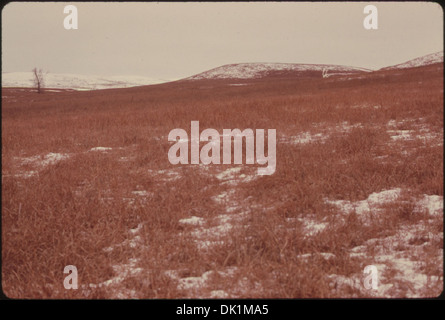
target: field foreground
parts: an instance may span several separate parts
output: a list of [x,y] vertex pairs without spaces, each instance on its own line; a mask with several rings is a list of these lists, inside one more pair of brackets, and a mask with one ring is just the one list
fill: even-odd
[[[281,78],[254,80],[193,80],[141,87],[80,92],[58,90],[37,94],[28,89],[8,88],[2,90],[2,284],[4,293],[11,298],[271,298],[436,297],[443,291],[443,63],[423,67],[326,78]],[[274,175],[258,177],[255,165],[171,165],[166,154],[172,144],[167,138],[171,129],[182,128],[189,132],[192,120],[198,120],[201,129],[277,129],[277,166]],[[65,290],[63,269],[67,265],[77,266],[79,290]],[[365,289],[363,269],[372,264],[378,269],[378,289]]]

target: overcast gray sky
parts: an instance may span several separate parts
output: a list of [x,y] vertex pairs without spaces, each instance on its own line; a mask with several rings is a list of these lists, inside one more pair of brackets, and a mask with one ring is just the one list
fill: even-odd
[[[443,10],[438,4],[429,2],[405,3],[381,3],[377,2],[349,3],[248,2],[242,3],[80,3],[73,2],[61,3],[12,3],[4,7],[2,13],[2,72],[31,71],[35,66],[52,73],[70,73],[104,75],[138,75],[156,78],[173,79],[185,77],[226,64],[249,62],[315,63],[348,65],[373,69],[404,62],[409,59],[443,50]],[[363,10],[367,4],[374,4],[378,10],[378,30],[366,30],[363,26],[364,15]],[[65,30],[63,24],[66,14],[62,11],[67,4],[75,4],[78,10],[78,30]]]

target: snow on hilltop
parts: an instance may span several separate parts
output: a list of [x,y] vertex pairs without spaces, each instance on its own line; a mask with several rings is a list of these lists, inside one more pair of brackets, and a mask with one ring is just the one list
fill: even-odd
[[431,54],[430,54],[410,60],[406,62],[392,66],[382,68],[381,70],[388,70],[395,69],[410,68],[415,67],[424,66],[436,63],[443,62],[444,60],[444,53],[445,52],[442,51]]
[[368,72],[371,70],[360,68],[334,65],[312,64],[275,63],[242,63],[240,64],[231,64],[212,69],[208,71],[186,78],[186,80],[215,79],[251,79],[260,78],[266,76],[270,73],[277,72],[284,72],[288,71],[293,72],[299,72],[316,71],[320,72],[320,77],[324,69],[327,69],[328,73],[339,73],[343,74],[359,72]]
[[[167,80],[154,79],[141,76],[101,76],[72,74],[57,74],[49,73],[44,76],[44,87],[47,88],[63,89],[86,90],[90,90],[114,88],[122,88],[147,85],[163,83],[169,81]],[[2,73],[2,87],[23,87],[25,88],[34,87],[33,82],[33,72],[13,72],[11,73]]]

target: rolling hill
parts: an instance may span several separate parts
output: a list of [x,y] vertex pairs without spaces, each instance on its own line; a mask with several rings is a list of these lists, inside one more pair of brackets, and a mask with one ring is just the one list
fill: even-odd
[[238,64],[229,64],[186,78],[185,80],[219,79],[257,79],[266,77],[270,77],[274,78],[279,77],[321,77],[323,70],[327,70],[328,74],[333,75],[344,75],[372,71],[367,69],[345,66],[334,65],[316,64],[277,63],[242,63]]
[[[360,78],[365,75],[372,75],[376,71],[382,71],[404,69],[431,65],[437,63],[443,62],[443,51],[442,51],[416,58],[396,65],[385,67],[378,70],[373,70],[357,67],[337,65],[321,64],[277,63],[241,63],[224,65],[180,80],[181,81],[206,80],[250,80],[270,79],[321,78],[324,72],[328,73],[326,77],[335,76],[346,76],[354,78]],[[124,88],[157,84],[173,81],[178,79],[159,79],[142,76],[106,76],[71,74],[60,74],[48,73],[45,77],[45,87],[49,90],[54,89],[93,90],[117,88]],[[33,76],[32,72],[12,72],[10,73],[2,73],[2,87],[8,87],[33,88]]]
[[443,62],[443,57],[444,53],[445,52],[441,51],[439,52],[433,53],[410,60],[403,63],[392,66],[382,68],[379,70],[385,70],[400,69],[417,67],[422,66],[426,66],[431,64]]
[[[123,88],[155,84],[167,82],[170,80],[157,79],[141,76],[136,76],[132,75],[126,76],[101,76],[93,75],[71,74],[63,74],[49,73],[44,76],[45,88],[60,89],[87,90],[91,90],[115,88]],[[2,73],[2,87],[33,87],[33,76],[32,72],[13,72],[9,73]]]

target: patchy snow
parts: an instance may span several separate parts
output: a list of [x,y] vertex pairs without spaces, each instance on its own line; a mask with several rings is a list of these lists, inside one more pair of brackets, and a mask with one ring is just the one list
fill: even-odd
[[[46,91],[58,91],[56,89],[70,89],[82,91],[89,90],[116,88],[123,88],[164,83],[172,80],[155,79],[147,77],[130,75],[114,76],[85,75],[77,74],[63,74],[47,73],[44,77],[44,87],[49,89],[43,89]],[[34,76],[32,72],[2,72],[2,87],[19,87],[30,88],[34,87],[33,80]]]
[[412,140],[413,138],[413,130],[390,130],[386,131],[388,132],[393,140]]
[[140,259],[130,258],[127,264],[123,264],[117,265],[112,266],[113,270],[117,275],[110,279],[102,282],[98,284],[89,284],[89,288],[97,288],[114,286],[119,284],[123,282],[126,278],[138,275],[144,270],[141,268],[136,266]]
[[241,213],[221,214],[208,221],[205,218],[193,216],[192,217],[179,220],[179,223],[196,227],[190,232],[191,237],[195,239],[198,249],[203,250],[207,250],[215,245],[224,244],[224,238],[228,233],[234,227],[234,223],[238,223],[246,217],[247,212],[239,212]]
[[235,224],[239,225],[242,220],[247,217],[248,212],[242,212],[235,214],[221,214],[214,218],[213,222],[216,226],[206,227],[201,227],[196,229],[191,232],[192,237],[194,237],[199,249],[209,250],[208,249],[215,245],[219,245],[224,244],[224,237],[233,229]]
[[228,233],[233,227],[233,226],[230,222],[226,222],[221,224],[214,227],[197,229],[192,232],[192,236],[193,236],[198,239],[220,239]]
[[290,141],[293,143],[300,144],[305,144],[316,141],[323,141],[327,140],[327,137],[322,134],[323,133],[312,134],[309,132],[304,132],[300,134],[299,135],[290,137]]
[[227,298],[230,296],[223,290],[214,290],[210,292],[210,298],[215,299],[222,299]]
[[376,109],[380,109],[381,107],[381,105],[366,104],[363,104],[359,105],[352,105],[351,108],[356,109],[358,108],[359,109],[371,108]]
[[248,175],[242,174],[238,177],[240,180],[240,182],[245,183],[251,182],[252,181],[258,178],[260,176],[256,174],[252,175]]
[[226,298],[230,295],[224,290],[210,287],[212,286],[211,280],[215,277],[224,279],[226,283],[230,283],[235,274],[239,270],[235,267],[229,267],[225,269],[218,271],[214,270],[210,270],[205,272],[200,276],[196,276],[180,277],[180,270],[167,270],[163,273],[172,279],[178,282],[177,288],[188,292],[194,297],[192,298],[197,298],[196,294],[199,292],[199,298]]
[[[370,213],[371,211],[378,212],[383,204],[395,201],[399,198],[401,191],[400,187],[395,189],[387,190],[373,193],[365,200],[353,202],[346,200],[331,200],[325,199],[325,202],[335,206],[345,213],[349,213],[354,211],[358,214]],[[429,215],[443,215],[443,196],[433,195],[423,195],[423,198],[417,201],[414,211],[417,212],[422,212],[425,208]],[[306,224],[310,225],[314,222],[304,220]]]
[[133,237],[134,238],[124,240],[122,243],[112,246],[104,248],[103,251],[106,252],[112,252],[115,248],[122,247],[136,248],[137,247],[143,246],[143,242],[141,237],[138,235],[137,235]]
[[221,204],[223,204],[228,201],[229,197],[234,194],[234,190],[229,190],[231,191],[224,191],[221,193],[213,197],[213,200],[218,203]]
[[348,133],[354,128],[363,128],[363,125],[361,123],[351,124],[347,121],[344,121],[339,124],[334,126],[328,123],[312,123],[313,127],[319,132],[316,133],[307,131],[299,133],[298,135],[291,136],[281,135],[280,141],[287,143],[300,144],[306,144],[314,142],[320,142],[325,143],[330,137],[334,133]]
[[236,221],[240,221],[246,217],[247,217],[248,213],[246,212],[241,212],[237,214],[222,214],[217,216],[216,218],[220,224],[230,223],[231,222]]
[[441,62],[443,62],[444,51],[440,51],[440,52],[433,53],[410,60],[403,63],[392,66],[387,67],[380,69],[383,70],[400,69],[407,68],[423,66]]
[[139,191],[132,191],[131,193],[137,196],[143,197],[147,197],[153,195],[153,193],[143,190]]
[[[217,179],[222,181],[221,185],[222,184],[224,184],[234,186],[238,185],[240,183],[247,183],[252,181],[260,177],[256,172],[251,174],[245,173],[239,173],[242,169],[242,167],[232,167],[220,172],[216,176]],[[222,194],[222,195],[216,197],[222,198],[226,196]]]
[[32,171],[26,171],[22,173],[17,174],[13,175],[18,178],[22,178],[25,179],[29,178],[38,174],[38,171],[30,170]]
[[320,232],[324,230],[328,225],[328,223],[317,223],[313,221],[308,221],[304,220],[306,234],[307,236],[311,236],[315,235]]
[[443,196],[433,195],[424,195],[422,199],[417,202],[416,211],[421,211],[422,209],[426,209],[429,215],[443,215]]
[[164,181],[173,181],[179,179],[181,176],[179,172],[174,169],[168,169],[156,170],[148,169],[147,172],[154,176],[157,176],[158,179]]
[[[439,290],[442,286],[442,279],[437,276],[443,268],[443,249],[435,245],[443,242],[443,232],[433,233],[430,221],[422,220],[414,224],[400,225],[395,234],[390,236],[370,239],[350,250],[350,257],[357,257],[361,259],[370,259],[368,263],[376,266],[378,273],[378,290],[366,290],[363,283],[364,277],[363,272],[345,277],[341,275],[332,275],[328,276],[335,288],[341,292],[348,286],[356,289],[366,296],[394,298],[408,297],[409,298],[431,296],[431,288],[436,288],[439,294]],[[430,264],[429,268],[424,268],[426,264]]]
[[378,207],[383,204],[394,201],[400,196],[401,188],[396,188],[394,189],[381,191],[370,194],[366,200],[359,201],[353,202],[346,200],[325,200],[326,203],[331,204],[340,208],[343,212],[348,213],[355,211],[358,214],[362,214],[370,212],[374,210],[378,211]]
[[[387,125],[388,129],[387,132],[390,136],[391,140],[395,142],[418,139],[422,141],[425,145],[432,146],[443,146],[443,130],[435,130],[423,123],[424,119],[420,118],[415,119],[410,119],[392,120],[388,121]],[[406,129],[408,127],[411,129]]]
[[[386,279],[386,281],[399,281],[403,283],[408,283],[410,288],[406,294],[406,298],[413,298],[421,296],[421,290],[428,286],[429,282],[438,282],[439,278],[436,276],[429,276],[420,272],[419,271],[419,262],[404,258],[398,258],[393,254],[389,254],[376,257],[376,261],[381,262],[386,264],[384,269],[392,269],[398,271],[396,275],[391,279]],[[387,294],[388,289],[393,287],[390,282],[387,286],[380,289],[381,294],[384,296]]]
[[[30,165],[44,167],[55,164],[58,162],[69,158],[69,154],[52,153],[52,152],[44,156],[37,155],[35,156],[20,158],[18,159],[20,160],[22,165]],[[28,177],[34,175],[36,171],[31,171],[26,174]]]
[[209,280],[214,273],[213,271],[208,271],[204,273],[199,277],[192,277],[182,278],[178,280],[179,284],[178,285],[178,289],[183,290],[199,289],[200,288],[205,286],[207,281]]
[[310,253],[297,255],[297,258],[305,260],[316,257],[321,257],[327,260],[335,258],[335,254],[331,253],[317,252],[315,253]]
[[179,223],[184,224],[193,225],[198,226],[196,225],[201,225],[205,223],[205,219],[201,217],[191,216],[193,217],[181,219],[180,218]]
[[143,240],[140,235],[136,235],[141,231],[143,227],[143,223],[139,223],[137,227],[128,231],[130,235],[130,238],[125,239],[122,243],[120,243],[101,249],[105,252],[111,252],[116,248],[128,247],[133,249],[137,247],[144,248],[148,248],[146,247],[148,246],[144,245]]
[[201,250],[208,250],[217,245],[223,245],[225,242],[221,240],[196,240],[196,244],[198,249]]
[[143,224],[141,223],[139,223],[137,227],[133,229],[131,229],[130,228],[129,233],[134,235],[138,233],[142,230]]
[[150,169],[147,171],[152,174],[157,176],[161,176],[160,179],[164,181],[174,181],[181,178],[181,176],[179,172],[174,169],[153,170],[152,170]]
[[345,121],[340,124],[341,125],[336,125],[333,131],[338,132],[348,133],[349,132],[353,129],[356,128],[363,128],[363,125],[360,123],[353,124],[353,125],[346,121]]
[[333,65],[313,64],[271,63],[241,63],[239,64],[232,64],[226,65],[186,78],[186,80],[213,79],[251,79],[260,78],[266,76],[268,73],[278,71],[297,71],[301,72],[306,71],[315,71],[320,72],[320,78],[322,75],[322,71],[325,69],[331,72],[341,72],[342,74],[346,74],[360,72],[369,72],[370,70],[362,68],[358,68],[346,66]]
[[109,151],[113,149],[110,147],[95,147],[93,148],[92,148],[88,151]]
[[241,167],[232,167],[234,168],[230,168],[222,172],[217,175],[216,176],[217,179],[222,180],[233,179],[238,172],[241,171]]

